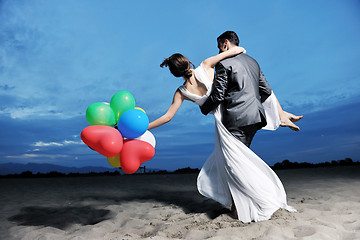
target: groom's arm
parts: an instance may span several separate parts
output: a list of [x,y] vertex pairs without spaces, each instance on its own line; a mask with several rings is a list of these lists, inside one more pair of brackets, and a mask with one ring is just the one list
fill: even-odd
[[260,70],[259,87],[259,91],[262,103],[271,95],[272,91],[272,90],[264,75],[262,71]]
[[214,110],[224,99],[226,89],[227,91],[228,81],[228,76],[226,68],[220,63],[219,63],[215,65],[216,75],[213,85],[212,90],[209,96],[202,106],[200,106],[201,110],[201,112],[205,115],[207,115],[210,111]]

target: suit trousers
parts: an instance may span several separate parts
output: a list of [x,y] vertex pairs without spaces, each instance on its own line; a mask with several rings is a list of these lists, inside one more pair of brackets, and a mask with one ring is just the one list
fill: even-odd
[[238,139],[248,147],[250,147],[251,142],[257,131],[261,129],[263,127],[263,123],[259,122],[259,123],[249,125],[236,128],[237,129],[228,129],[231,134],[236,138]]

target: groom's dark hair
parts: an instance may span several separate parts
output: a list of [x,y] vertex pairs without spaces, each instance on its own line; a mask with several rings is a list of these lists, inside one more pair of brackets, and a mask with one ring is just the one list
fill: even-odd
[[225,38],[226,39],[231,43],[237,46],[239,46],[239,39],[237,35],[234,31],[226,31],[217,38],[217,42],[222,44],[223,43],[225,42]]

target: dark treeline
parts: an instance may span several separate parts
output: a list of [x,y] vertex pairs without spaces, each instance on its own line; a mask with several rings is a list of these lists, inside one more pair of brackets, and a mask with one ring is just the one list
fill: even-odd
[[289,169],[306,168],[325,167],[329,167],[348,166],[352,166],[359,165],[360,167],[360,163],[359,161],[355,162],[350,158],[345,158],[344,160],[340,160],[328,162],[316,163],[316,164],[304,162],[299,163],[297,162],[291,162],[288,160],[284,160],[283,162],[274,164],[271,168],[276,170],[281,169]]
[[[100,176],[117,176],[123,174],[118,171],[114,171],[82,173],[67,173],[69,174],[61,173],[56,171],[52,171],[48,173],[39,173],[39,172],[35,174],[30,171],[25,171],[20,174],[16,174],[0,175],[0,178],[37,178],[60,177],[77,177]],[[291,162],[288,160],[281,161],[270,167],[275,170],[284,169],[314,168],[319,167],[328,167],[351,166],[360,165],[359,161],[355,162],[350,158],[345,158],[344,160],[340,160],[328,162],[319,163],[313,164],[315,163],[300,162],[302,163],[295,162]],[[195,168],[195,169],[188,167],[179,169],[170,172],[166,170],[152,170],[144,172],[145,170],[141,173],[135,173],[131,175],[145,174],[149,175],[154,174],[180,174],[199,173],[201,169]]]
[[[0,178],[39,178],[60,177],[79,177],[100,176],[115,176],[122,175],[125,173],[120,173],[120,171],[116,171],[110,172],[111,171],[101,172],[79,173],[69,173],[67,174],[55,171],[47,172],[49,173],[39,173],[41,172],[35,173],[35,174],[30,171],[25,171],[20,174],[14,174],[0,175]],[[148,175],[157,174],[157,175],[162,174],[178,174],[195,173],[199,173],[201,169],[195,168],[195,169],[188,167],[186,168],[182,168],[171,172],[166,170],[149,170],[145,172],[144,173],[144,169],[142,172],[137,172],[130,175],[144,175],[144,174]]]
[[115,171],[111,172],[109,171],[103,172],[99,172],[79,173],[69,173],[67,174],[55,171],[53,171],[46,173],[39,173],[41,172],[35,173],[35,174],[30,171],[25,171],[20,174],[14,174],[0,175],[0,178],[39,178],[58,177],[74,177],[93,176],[114,176],[121,175],[119,171]]

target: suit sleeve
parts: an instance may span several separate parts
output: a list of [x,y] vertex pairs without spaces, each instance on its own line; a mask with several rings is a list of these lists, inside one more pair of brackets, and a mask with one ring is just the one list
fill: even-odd
[[260,70],[259,87],[259,91],[262,103],[271,95],[272,91],[272,90],[264,75],[262,71]]
[[220,63],[218,63],[215,67],[216,72],[216,76],[213,85],[212,90],[209,96],[202,106],[200,106],[201,110],[201,112],[205,115],[206,115],[213,110],[224,100],[225,92],[227,90],[228,82],[228,74],[226,68]]

